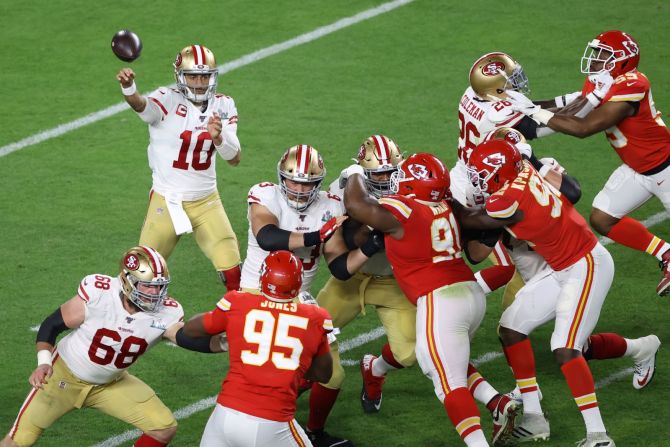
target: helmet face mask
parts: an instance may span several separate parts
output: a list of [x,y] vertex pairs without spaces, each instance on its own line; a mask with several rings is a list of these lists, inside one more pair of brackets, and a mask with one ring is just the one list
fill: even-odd
[[636,69],[639,63],[640,53],[638,44],[631,36],[626,33],[614,30],[602,33],[588,43],[581,59],[581,72],[590,75],[597,75],[607,70],[615,78],[629,71]]
[[[277,166],[278,179],[282,194],[290,207],[300,211],[304,211],[315,201],[318,196],[322,182],[326,174],[326,170],[322,159],[317,150],[310,146],[306,145],[298,145],[290,148],[284,153]],[[308,184],[312,186],[309,190],[303,191],[289,188],[291,185],[287,184],[287,180],[293,183]]]
[[522,66],[508,55],[501,52],[495,52],[486,54],[479,58],[473,65],[470,71],[469,77],[470,85],[477,95],[482,99],[489,100],[493,97],[500,99],[506,99],[505,90],[514,90],[525,94],[529,92],[529,81],[524,71]]
[[152,313],[157,312],[166,298],[170,277],[166,263],[162,256],[154,249],[144,246],[132,247],[125,253],[120,263],[119,279],[121,283],[123,292],[126,298],[141,311]]
[[372,135],[364,141],[359,150],[356,162],[363,167],[365,174],[365,183],[368,191],[373,197],[380,198],[387,195],[392,194],[390,176],[397,171],[397,166],[403,159],[402,153],[393,140],[383,135]]
[[[199,103],[207,101],[215,95],[218,82],[218,71],[214,55],[208,48],[200,45],[194,45],[183,48],[177,55],[173,65],[175,70],[175,76],[177,87],[186,98],[195,103]],[[190,80],[188,75],[197,76],[208,76],[208,81],[206,85],[199,85]],[[198,92],[198,90],[206,90],[203,92]]]

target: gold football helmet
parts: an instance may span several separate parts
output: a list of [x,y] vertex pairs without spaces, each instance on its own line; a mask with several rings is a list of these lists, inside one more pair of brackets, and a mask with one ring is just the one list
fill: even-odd
[[[137,246],[128,250],[121,259],[119,277],[125,296],[135,305],[143,311],[152,313],[157,312],[167,296],[167,289],[170,282],[170,277],[166,262],[160,253],[148,246]],[[154,287],[155,294],[140,290],[137,286]]]
[[505,90],[509,89],[525,93],[529,91],[529,81],[523,70],[522,66],[508,55],[501,52],[494,52],[483,55],[475,62],[472,67],[469,74],[469,79],[470,85],[479,98],[486,100],[491,100],[490,96],[500,99],[506,99]]
[[[183,48],[177,55],[174,64],[176,84],[178,88],[184,96],[191,101],[196,103],[206,101],[213,97],[216,91],[218,80],[218,70],[213,52],[207,48],[201,45],[193,45]],[[197,93],[197,87],[188,85],[185,75],[209,75],[209,81],[205,93]]]
[[[368,192],[375,197],[378,198],[391,194],[390,183],[390,175],[398,169],[397,166],[403,160],[403,156],[395,142],[386,136],[382,135],[372,135],[366,139],[360,147],[356,161],[364,169],[366,176],[365,181]],[[389,174],[388,176],[380,176],[380,174]]]
[[[316,149],[308,145],[296,145],[285,151],[277,166],[278,178],[282,193],[291,207],[299,211],[306,210],[318,196],[322,182],[326,174],[326,170],[322,158]],[[313,187],[307,191],[299,191],[290,189],[286,184],[285,180],[289,180],[298,183],[307,184]]]
[[516,146],[518,143],[527,144],[527,140],[521,132],[513,128],[507,127],[500,127],[490,132],[485,136],[484,141],[495,140],[505,140],[511,143]]

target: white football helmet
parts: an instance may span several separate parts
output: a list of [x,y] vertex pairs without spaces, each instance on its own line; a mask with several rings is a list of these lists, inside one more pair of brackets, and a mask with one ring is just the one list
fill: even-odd
[[[150,247],[144,246],[137,246],[128,250],[121,259],[119,277],[124,295],[136,306],[143,311],[151,313],[157,312],[167,296],[167,291],[170,281],[170,277],[166,262],[160,253]],[[139,290],[138,285],[158,287],[157,293],[146,293]]]
[[[218,80],[218,71],[214,55],[212,51],[201,45],[193,45],[183,48],[177,55],[174,64],[175,76],[177,87],[184,96],[191,101],[197,103],[206,101],[212,98],[216,92]],[[209,82],[205,93],[196,93],[195,88],[187,84],[185,74],[198,75],[209,75]]]

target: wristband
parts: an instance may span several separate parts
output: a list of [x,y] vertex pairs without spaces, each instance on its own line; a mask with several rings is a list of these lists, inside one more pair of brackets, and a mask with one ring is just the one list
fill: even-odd
[[548,121],[554,116],[554,113],[547,110],[541,109],[539,111],[532,114],[532,118],[537,121],[545,125],[547,125]]
[[565,107],[566,103],[566,95],[562,95],[555,97],[555,99],[554,99],[556,107],[560,108]]
[[587,101],[594,107],[595,107],[599,106],[602,100],[602,99],[597,96],[593,91],[586,96]]
[[38,351],[37,355],[38,365],[38,366],[43,365],[47,365],[51,366],[52,364],[52,354],[50,350],[45,349]]
[[306,247],[310,247],[315,246],[321,243],[321,240],[320,231],[314,231],[312,232],[304,233],[303,238],[305,248]]
[[540,168],[539,173],[542,177],[545,177],[548,172],[552,169],[552,166],[548,164],[545,164]]
[[131,86],[126,88],[126,87],[121,86],[121,90],[124,96],[130,96],[134,95],[137,91],[136,85],[134,81],[133,82]]

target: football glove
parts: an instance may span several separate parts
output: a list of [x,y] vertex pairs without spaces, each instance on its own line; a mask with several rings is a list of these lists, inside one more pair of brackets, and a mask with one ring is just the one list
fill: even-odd
[[[334,217],[329,220],[320,228],[319,232],[320,242],[323,243],[327,242],[338,229],[339,229],[346,218],[342,219]],[[343,217],[342,215],[338,217]]]
[[595,86],[595,88],[590,94],[586,95],[586,99],[595,107],[601,104],[602,100],[607,94],[614,82],[614,80],[611,75],[608,71],[603,71],[595,75],[590,76],[589,79]]
[[378,230],[371,231],[367,240],[360,247],[362,253],[368,258],[372,256],[379,251],[384,249],[384,233]]
[[524,114],[524,115],[528,116],[537,122],[542,124],[547,125],[548,121],[555,115],[551,112],[543,109],[538,105],[534,104],[531,100],[521,93],[513,90],[507,90],[505,91],[508,96],[508,100],[512,105],[512,109]]

